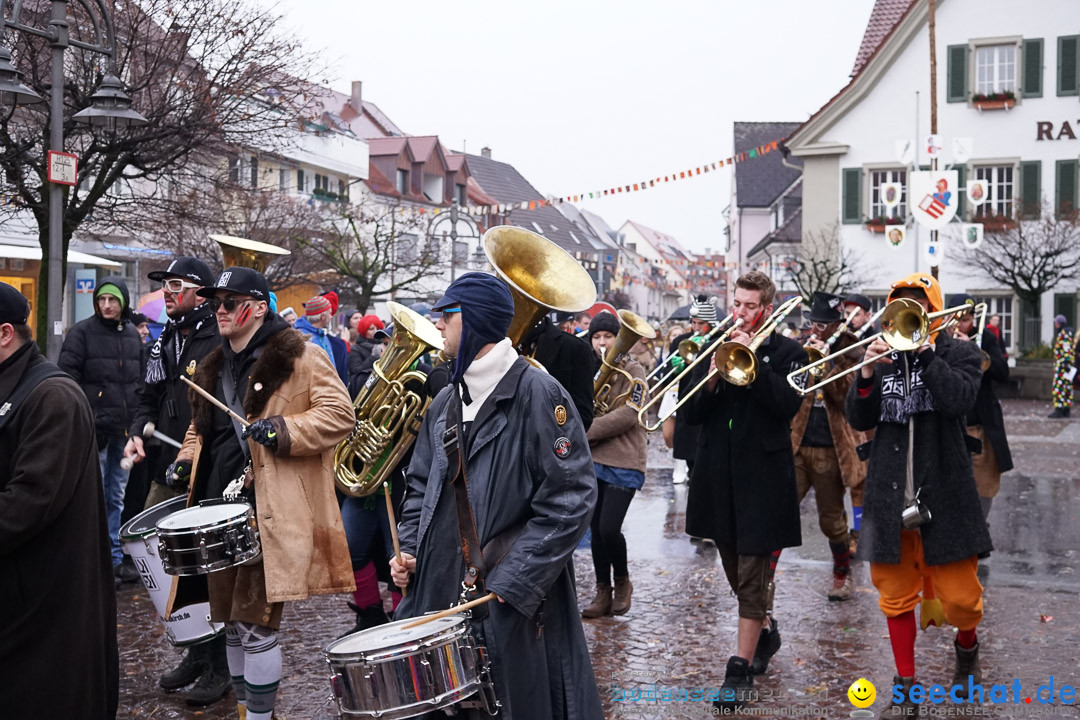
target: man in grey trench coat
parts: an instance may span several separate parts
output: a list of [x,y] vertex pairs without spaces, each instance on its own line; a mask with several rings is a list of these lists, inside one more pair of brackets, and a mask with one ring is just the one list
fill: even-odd
[[[454,481],[457,467],[450,469],[444,441],[448,411],[461,419],[460,453],[464,463],[467,492],[480,548],[500,547],[486,562],[486,590],[499,596],[472,619],[472,630],[488,649],[501,716],[511,720],[592,720],[604,716],[577,607],[571,572],[572,554],[589,524],[597,493],[591,457],[583,426],[567,393],[557,382],[519,357],[505,335],[514,312],[509,289],[497,277],[469,272],[450,285],[434,309],[444,314],[437,324],[445,339],[444,352],[454,359],[451,383],[433,401],[416,441],[399,528],[403,564],[390,561],[395,583],[409,590],[394,616],[404,619],[457,604],[466,570],[460,539]],[[477,709],[466,717],[487,717]]]

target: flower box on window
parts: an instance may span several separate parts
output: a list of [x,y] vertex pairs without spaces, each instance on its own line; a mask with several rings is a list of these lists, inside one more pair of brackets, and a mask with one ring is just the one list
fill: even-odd
[[881,234],[885,232],[887,226],[900,225],[904,225],[904,219],[896,217],[880,218],[882,217],[876,217],[866,221],[866,229],[871,232],[877,234]]
[[986,215],[976,217],[974,221],[982,224],[985,233],[1004,232],[1012,229],[1017,226],[1017,222],[1013,217],[1002,215]]
[[1006,92],[989,94],[977,93],[972,98],[974,106],[981,111],[986,110],[1008,110],[1015,106],[1015,95],[1011,90]]

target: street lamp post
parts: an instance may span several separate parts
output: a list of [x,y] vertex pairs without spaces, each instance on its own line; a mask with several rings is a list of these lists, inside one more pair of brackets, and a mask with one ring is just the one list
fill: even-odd
[[[49,29],[42,29],[20,23],[22,0],[15,0],[9,19],[3,17],[3,0],[0,0],[0,105],[14,108],[19,105],[40,102],[44,99],[21,81],[21,74],[11,63],[11,53],[6,44],[7,28],[47,39],[51,48],[51,64],[49,126],[49,150],[62,152],[64,147],[63,125],[64,57],[67,47],[75,47],[107,56],[108,69],[97,90],[91,97],[91,106],[72,116],[78,122],[109,130],[145,124],[147,119],[131,108],[131,101],[124,92],[116,71],[116,43],[112,20],[103,0],[75,0],[90,16],[96,41],[91,43],[70,39],[67,15],[67,0],[51,0]],[[49,190],[49,221],[47,321],[44,330],[47,334],[46,357],[55,362],[59,355],[62,337],[63,267],[63,185],[52,181]]]
[[[434,237],[437,227],[448,220],[450,224],[449,236],[451,240],[450,266],[451,282],[455,281],[456,267],[456,254],[457,242],[459,238],[480,238],[479,228],[470,217],[461,215],[457,201],[454,200],[448,213],[442,213],[430,224],[428,229],[429,237]],[[464,222],[472,232],[468,235],[458,235],[458,222]],[[445,231],[442,236],[447,237]]]

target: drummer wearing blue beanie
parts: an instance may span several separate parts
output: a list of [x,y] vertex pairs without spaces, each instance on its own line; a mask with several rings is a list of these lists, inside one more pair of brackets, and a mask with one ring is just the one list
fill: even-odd
[[549,720],[566,712],[575,717],[602,717],[603,712],[578,611],[571,571],[572,553],[587,529],[597,495],[591,456],[583,425],[568,394],[554,379],[519,356],[506,336],[515,312],[508,287],[495,276],[469,272],[453,282],[432,309],[441,314],[436,325],[444,337],[444,353],[452,358],[451,384],[435,398],[421,426],[407,474],[408,488],[399,523],[402,562],[390,561],[394,583],[409,590],[395,613],[395,619],[414,617],[493,593],[497,601],[474,607],[470,629],[491,659],[490,690],[474,696],[466,713],[493,709],[496,698],[505,714],[518,720]]

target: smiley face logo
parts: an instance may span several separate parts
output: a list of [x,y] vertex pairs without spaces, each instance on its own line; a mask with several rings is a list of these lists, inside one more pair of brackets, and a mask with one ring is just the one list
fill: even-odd
[[872,683],[863,678],[859,678],[849,687],[847,695],[850,702],[857,708],[866,708],[872,705],[876,697],[876,689]]

